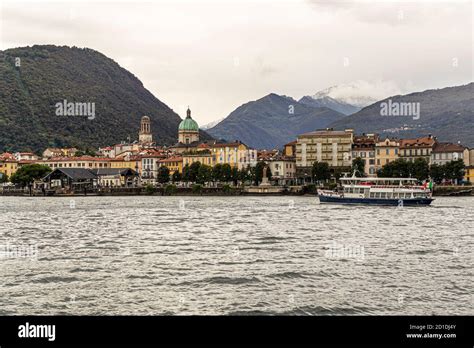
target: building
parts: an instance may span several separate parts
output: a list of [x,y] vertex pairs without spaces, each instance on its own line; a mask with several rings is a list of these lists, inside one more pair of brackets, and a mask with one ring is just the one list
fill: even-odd
[[53,171],[43,178],[43,182],[45,182],[45,189],[64,189],[68,191],[76,190],[81,191],[89,189],[96,187],[97,181],[97,177],[91,170],[83,168],[58,168]]
[[138,155],[128,155],[126,156],[121,156],[114,158],[110,160],[110,168],[115,168],[113,169],[122,168],[128,168],[133,170],[139,175],[141,175],[142,170],[142,156]]
[[449,143],[439,142],[434,145],[431,154],[431,164],[443,165],[447,163],[452,161],[463,160],[467,157],[466,165],[469,165],[469,150],[463,146],[457,144]]
[[204,165],[213,166],[215,165],[211,152],[211,150],[207,149],[203,149],[199,151],[194,151],[186,152],[182,154],[182,165],[184,168],[187,164],[189,167],[192,163],[199,162]]
[[179,156],[174,156],[164,159],[160,160],[159,163],[160,166],[166,166],[169,170],[170,175],[172,175],[176,172],[182,174],[183,164],[183,157]]
[[430,136],[413,139],[404,139],[400,140],[399,158],[413,162],[416,158],[421,158],[425,160],[429,163],[431,163],[431,154],[434,147],[436,143],[436,138],[431,135]]
[[129,168],[103,168],[101,169],[92,169],[91,171],[97,178],[97,185],[103,187],[130,187],[138,185],[138,178],[137,173],[133,170]]
[[464,180],[470,182],[472,184],[474,184],[474,165],[470,166],[467,166],[465,170]]
[[153,139],[151,131],[151,122],[149,117],[144,115],[141,119],[140,129],[139,134],[139,143],[142,144],[148,144],[153,142]]
[[199,127],[196,121],[192,119],[191,115],[191,111],[188,107],[187,111],[187,115],[185,119],[180,122],[178,129],[178,143],[188,145],[199,141]]
[[352,129],[348,129],[344,131],[335,131],[330,128],[325,130],[319,130],[303,134],[298,136],[296,146],[296,155],[297,177],[305,178],[311,175],[311,168],[314,162],[324,162],[328,164],[332,170],[337,169],[350,169],[352,165],[352,147],[354,135]]
[[17,161],[21,161],[25,160],[30,161],[35,161],[39,159],[39,157],[33,153],[31,152],[16,152],[14,155],[14,156]]
[[159,162],[166,158],[166,154],[160,151],[147,151],[146,154],[141,155],[141,175],[142,183],[147,184],[154,184],[158,181],[156,181],[158,173],[158,169],[160,165]]
[[48,159],[54,157],[72,157],[76,155],[74,154],[78,151],[77,148],[48,148],[43,151],[42,156],[43,159]]
[[253,167],[257,164],[257,151],[248,147],[247,145],[241,142],[236,140],[237,141],[226,143],[219,143],[217,142],[209,145],[210,150],[212,154],[212,165],[221,164],[229,164],[232,168],[236,167],[239,169],[247,168],[248,166]]
[[364,172],[365,176],[370,177],[376,177],[376,166],[375,145],[378,140],[378,135],[374,134],[368,134],[366,135],[358,136],[354,136],[352,148],[352,159],[361,158],[364,162]]
[[53,170],[60,168],[82,168],[86,169],[105,168],[110,168],[111,166],[110,158],[99,157],[85,156],[79,157],[65,157],[51,158],[49,159],[36,161],[36,163],[48,166]]
[[386,138],[385,140],[377,141],[375,145],[375,158],[376,166],[375,170],[377,171],[387,164],[396,160],[399,158],[399,148],[400,144],[398,140],[394,139]]
[[18,167],[18,162],[12,154],[8,153],[2,153],[4,154],[0,154],[0,177],[1,179],[5,175],[9,178],[17,171]]
[[296,182],[296,162],[294,157],[280,156],[275,157],[266,161],[271,171],[272,175],[272,180],[277,182],[278,185],[294,185]]
[[293,141],[284,145],[283,154],[284,156],[289,157],[295,157],[296,153],[296,148],[297,140]]

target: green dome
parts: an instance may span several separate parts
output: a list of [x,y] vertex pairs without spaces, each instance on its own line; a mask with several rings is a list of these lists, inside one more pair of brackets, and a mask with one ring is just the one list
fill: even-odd
[[187,117],[179,123],[179,131],[199,131],[199,127],[196,121],[194,121],[191,117],[191,112],[188,108],[187,113]]

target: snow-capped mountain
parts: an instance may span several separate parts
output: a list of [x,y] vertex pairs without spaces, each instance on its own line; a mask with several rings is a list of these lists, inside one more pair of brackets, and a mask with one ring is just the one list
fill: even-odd
[[356,107],[360,109],[390,96],[401,94],[401,91],[395,83],[391,81],[371,81],[359,80],[350,83],[333,86],[318,92],[310,97],[316,100],[324,99],[325,97],[329,97],[336,101]]
[[299,102],[309,106],[316,107],[326,107],[333,110],[341,113],[345,115],[349,115],[354,113],[360,110],[362,108],[343,102],[344,101],[339,101],[328,96],[326,96],[316,99],[310,96],[303,96],[299,101]]
[[201,129],[206,130],[212,128],[225,119],[226,118],[221,118],[219,119],[206,124],[205,125],[200,127]]

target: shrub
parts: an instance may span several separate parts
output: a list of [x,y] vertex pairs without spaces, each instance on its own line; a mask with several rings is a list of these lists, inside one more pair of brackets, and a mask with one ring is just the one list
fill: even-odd
[[192,192],[195,194],[201,194],[202,192],[202,187],[203,189],[202,185],[198,184],[194,184],[193,186],[192,184]]
[[154,186],[150,184],[147,184],[145,187],[145,193],[149,195],[151,195],[156,192],[156,190]]
[[171,195],[175,194],[177,190],[177,186],[172,184],[170,184],[165,187],[165,195]]
[[230,185],[226,184],[227,185],[223,185],[222,190],[224,194],[231,194],[233,190]]

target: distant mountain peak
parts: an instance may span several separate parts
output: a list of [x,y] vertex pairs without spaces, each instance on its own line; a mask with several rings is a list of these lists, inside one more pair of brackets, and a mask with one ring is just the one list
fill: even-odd
[[397,85],[391,81],[381,81],[383,80],[373,81],[358,80],[350,83],[335,85],[320,91],[311,96],[314,99],[321,99],[326,97],[330,97],[334,100],[360,108],[365,107],[389,96],[400,94],[401,92]]
[[298,134],[324,127],[330,123],[345,116],[344,115],[326,107],[313,107],[299,102],[291,97],[279,95],[275,93],[271,93],[261,98],[248,102],[238,107],[226,118],[207,131],[216,138],[230,140],[238,139],[250,146],[261,149],[271,149],[281,147],[286,143],[295,139]]

